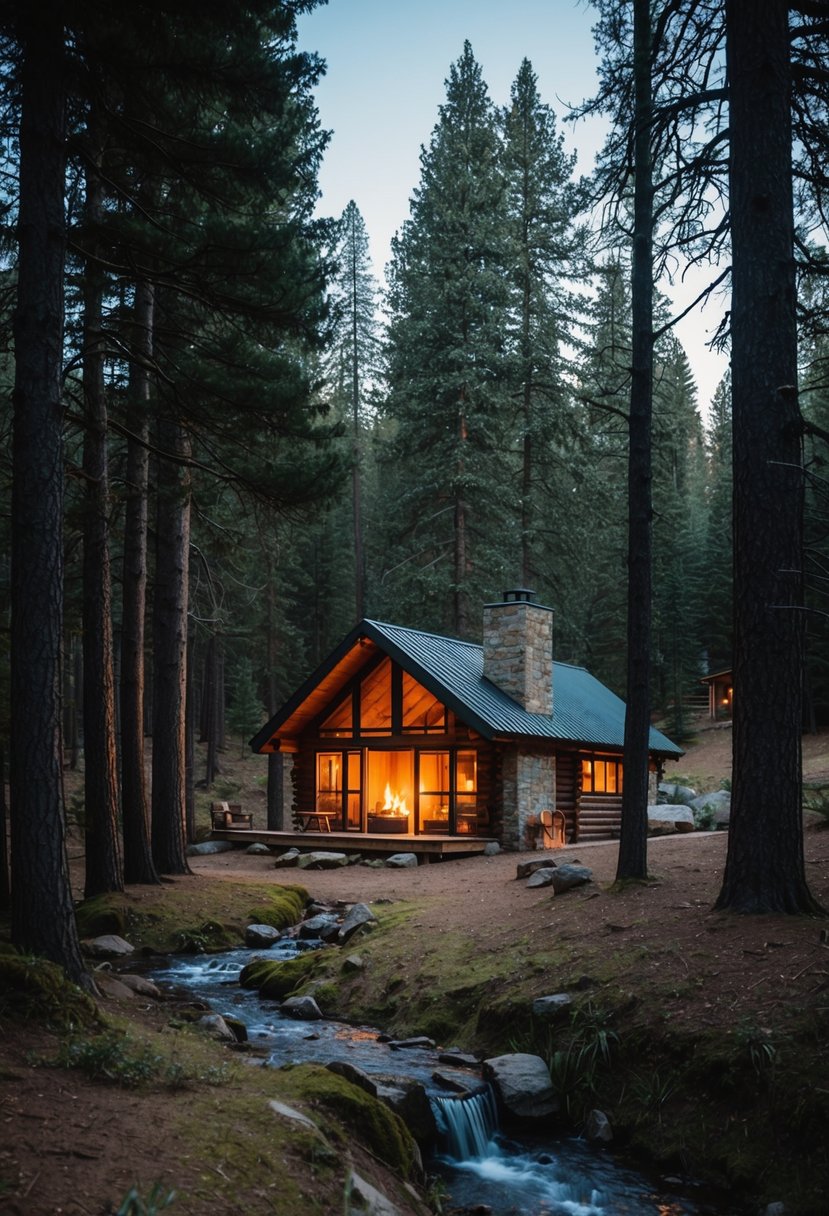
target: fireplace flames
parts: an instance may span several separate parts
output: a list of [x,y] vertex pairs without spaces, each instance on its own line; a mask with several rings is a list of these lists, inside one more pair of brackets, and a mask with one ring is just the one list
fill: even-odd
[[385,800],[382,809],[382,814],[394,817],[408,817],[409,813],[409,809],[404,799],[398,793],[393,793],[388,782],[385,787]]

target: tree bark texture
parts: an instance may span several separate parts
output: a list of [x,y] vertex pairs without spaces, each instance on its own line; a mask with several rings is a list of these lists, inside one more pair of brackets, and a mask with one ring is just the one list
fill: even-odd
[[6,798],[5,755],[2,745],[0,745],[0,909],[7,911],[10,907],[10,888],[8,862],[8,811]]
[[128,439],[124,530],[120,692],[121,732],[121,785],[125,882],[155,884],[160,880],[152,859],[144,741],[145,643],[148,537],[148,424],[151,390],[148,362],[152,355],[154,292],[151,284],[141,279],[135,289],[134,361],[130,373],[130,429],[133,435]]
[[41,955],[63,966],[70,978],[86,987],[93,986],[80,953],[68,869],[64,814],[60,683],[63,598],[62,540],[63,490],[62,407],[60,393],[63,345],[65,109],[63,12],[60,4],[46,3],[25,11],[21,33],[23,52],[20,162],[18,294],[14,322],[15,366],[13,444],[11,630],[11,846],[12,942],[21,950]]
[[83,636],[84,678],[83,711],[84,729],[86,897],[124,889],[118,830],[118,797],[110,562],[109,557],[109,499],[106,390],[104,374],[105,344],[102,321],[104,277],[95,257],[95,231],[102,217],[103,193],[99,169],[100,151],[93,147],[89,152],[86,187],[86,224],[94,255],[86,259],[84,274],[84,341],[83,364],[84,417]]
[[[156,556],[153,619],[153,745],[152,768],[152,842],[154,863],[160,874],[188,874],[185,843],[186,798],[185,791],[186,750],[185,745],[186,677],[190,515],[190,476],[186,465],[159,457],[157,483]],[[161,418],[158,429],[158,449],[184,458],[189,452],[189,444],[183,428],[175,420]]]
[[627,702],[624,741],[624,779],[617,879],[644,879],[647,875],[647,821],[650,707],[652,588],[652,478],[651,431],[653,368],[653,194],[651,152],[652,97],[651,85],[652,37],[649,0],[634,0],[634,82],[635,92],[634,229],[632,263],[632,366],[629,421],[628,520]]
[[732,254],[731,348],[733,440],[734,644],[733,783],[727,862],[717,907],[748,913],[813,911],[817,908],[805,882],[802,833],[801,786],[804,632],[802,563],[803,489],[800,415],[797,388],[797,344],[793,242],[791,82],[787,0],[729,0],[726,6],[731,146],[729,171]]

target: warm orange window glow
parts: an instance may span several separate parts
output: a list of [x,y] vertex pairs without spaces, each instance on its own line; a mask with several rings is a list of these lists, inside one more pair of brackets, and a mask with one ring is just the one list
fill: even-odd
[[411,676],[405,670],[402,674],[402,728],[404,732],[419,733],[443,733],[446,728],[446,714],[444,705],[440,702]]
[[386,659],[362,681],[360,692],[360,729],[362,733],[385,734],[392,734],[391,660]]
[[317,759],[317,810],[340,814],[342,801],[342,757],[340,753],[319,753]]
[[617,794],[622,792],[623,786],[623,767],[622,762],[614,759],[582,758],[581,765],[582,791],[588,793],[594,793]]

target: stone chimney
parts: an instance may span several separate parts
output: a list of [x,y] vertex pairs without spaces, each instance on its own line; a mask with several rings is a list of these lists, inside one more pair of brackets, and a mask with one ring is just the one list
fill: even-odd
[[533,601],[534,592],[521,588],[503,592],[503,602],[485,605],[483,619],[483,675],[515,700],[528,712],[551,716],[553,711],[552,650],[553,610]]

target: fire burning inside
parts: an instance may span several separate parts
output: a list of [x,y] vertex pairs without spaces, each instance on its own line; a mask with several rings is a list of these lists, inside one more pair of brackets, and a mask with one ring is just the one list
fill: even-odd
[[393,792],[389,783],[386,783],[384,794],[385,798],[382,808],[382,813],[390,817],[408,817],[410,812],[405,799],[398,794]]

